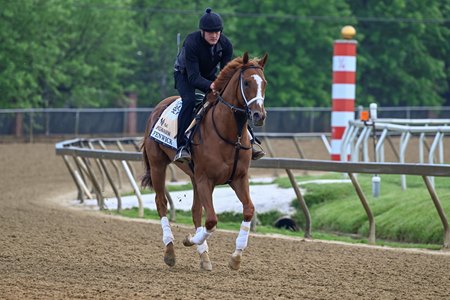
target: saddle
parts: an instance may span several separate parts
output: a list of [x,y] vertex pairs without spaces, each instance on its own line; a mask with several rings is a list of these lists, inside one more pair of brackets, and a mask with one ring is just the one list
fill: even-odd
[[[182,98],[178,98],[163,110],[156,123],[154,124],[149,136],[154,140],[159,143],[175,150],[177,149],[178,120],[178,116],[182,106]],[[208,105],[208,101],[205,101],[206,97],[205,95],[200,93],[196,93],[196,97],[195,106],[193,113],[191,117],[191,123],[187,128],[186,132],[192,132],[195,125],[199,123],[204,110]]]

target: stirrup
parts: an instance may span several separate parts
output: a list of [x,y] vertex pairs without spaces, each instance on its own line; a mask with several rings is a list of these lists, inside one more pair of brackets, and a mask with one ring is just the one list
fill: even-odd
[[173,161],[175,162],[188,163],[191,161],[191,155],[185,146],[182,146],[177,152]]
[[255,144],[261,149],[259,150],[258,150],[252,147],[252,160],[258,160],[265,156],[266,154],[263,150],[261,146],[259,144]]

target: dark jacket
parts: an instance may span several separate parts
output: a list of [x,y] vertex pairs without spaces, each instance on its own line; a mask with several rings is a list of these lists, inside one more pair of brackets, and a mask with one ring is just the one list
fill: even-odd
[[202,36],[199,30],[188,35],[184,41],[183,46],[179,53],[175,62],[174,70],[186,74],[189,83],[196,88],[206,93],[209,89],[211,84],[216,78],[218,64],[222,70],[231,59],[233,54],[233,48],[231,42],[225,35],[221,34],[220,38],[217,44],[212,47]]

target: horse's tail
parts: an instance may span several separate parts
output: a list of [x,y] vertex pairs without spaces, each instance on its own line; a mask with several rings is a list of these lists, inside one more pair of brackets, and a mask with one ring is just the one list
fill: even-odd
[[143,188],[148,187],[152,188],[152,182],[151,175],[150,164],[148,160],[146,152],[145,147],[143,147],[143,158],[145,166],[145,174],[142,176],[141,181],[141,187]]
[[144,188],[148,186],[148,187],[152,188],[151,170],[150,163],[148,159],[146,150],[145,145],[149,135],[149,126],[147,126],[145,133],[144,138],[140,147],[141,152],[142,150],[143,155],[143,159],[145,167],[145,174],[142,176],[141,181],[141,187]]

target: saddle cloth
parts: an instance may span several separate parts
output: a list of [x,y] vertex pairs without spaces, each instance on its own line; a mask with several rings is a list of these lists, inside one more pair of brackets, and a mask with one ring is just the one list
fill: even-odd
[[166,146],[176,150],[177,148],[177,140],[178,120],[178,116],[182,106],[182,100],[183,99],[179,98],[174,101],[164,110],[159,118],[155,124],[149,136],[156,141]]
[[[183,99],[179,98],[175,100],[164,110],[152,129],[150,136],[152,138],[159,143],[166,146],[176,150],[177,148],[178,116],[181,110],[182,106],[182,100]],[[191,129],[197,124],[197,119],[193,116],[200,114],[208,107],[209,103],[207,102],[203,103],[204,95],[197,92],[195,107],[192,118],[193,119],[191,123],[186,130],[186,134],[188,137],[191,133]]]

